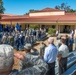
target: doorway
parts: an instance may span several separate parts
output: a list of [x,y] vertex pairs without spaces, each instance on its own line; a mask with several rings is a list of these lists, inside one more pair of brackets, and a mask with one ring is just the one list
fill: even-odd
[[63,33],[70,33],[70,26],[68,25],[64,25],[63,29]]
[[60,33],[70,33],[71,29],[71,26],[69,25],[60,25]]

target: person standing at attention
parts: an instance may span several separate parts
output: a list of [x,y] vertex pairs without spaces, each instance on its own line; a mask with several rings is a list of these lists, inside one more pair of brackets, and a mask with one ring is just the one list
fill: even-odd
[[41,45],[40,48],[40,55],[42,59],[43,59],[45,48],[46,47],[48,46],[41,41],[40,44]]
[[60,42],[61,40],[61,46],[59,48],[58,53],[57,57],[58,56],[59,69],[59,75],[62,75],[67,69],[67,58],[69,51],[68,47],[65,43],[65,39],[61,39]]
[[44,55],[44,61],[48,64],[49,68],[49,69],[46,75],[55,75],[55,63],[57,55],[57,48],[54,44],[54,39],[51,37],[49,37],[48,42],[48,46],[45,50]]
[[68,42],[69,52],[72,52],[73,50],[73,45],[74,41],[72,37],[73,36],[70,36]]

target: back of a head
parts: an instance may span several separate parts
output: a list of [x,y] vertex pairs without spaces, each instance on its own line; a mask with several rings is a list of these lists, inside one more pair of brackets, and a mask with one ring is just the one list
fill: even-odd
[[25,44],[24,48],[27,50],[24,51],[29,52],[30,52],[32,48],[32,45],[30,43],[26,43],[28,44]]
[[14,60],[13,59],[14,56],[13,47],[9,45],[2,44],[1,46],[0,44],[0,75],[7,75],[11,72]]
[[62,41],[60,42],[65,44],[65,39],[63,37],[60,41]]
[[49,37],[48,39],[48,43],[51,44],[55,43],[54,42],[54,38],[53,37]]
[[68,38],[68,35],[65,35],[66,38]]

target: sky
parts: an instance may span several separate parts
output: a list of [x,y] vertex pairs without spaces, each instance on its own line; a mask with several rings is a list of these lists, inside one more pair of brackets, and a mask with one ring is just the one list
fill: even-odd
[[5,9],[6,9],[4,13],[7,14],[13,14],[22,15],[28,12],[29,12],[30,9],[40,10],[48,7],[53,8],[57,5],[60,5],[62,3],[67,3],[67,5],[71,6],[72,9],[76,9],[76,0],[3,0]]

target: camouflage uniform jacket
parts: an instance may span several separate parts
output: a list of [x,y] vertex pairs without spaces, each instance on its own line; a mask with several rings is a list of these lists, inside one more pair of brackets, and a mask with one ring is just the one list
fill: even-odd
[[3,44],[5,44],[7,40],[7,37],[5,36],[3,36],[2,39]]
[[8,43],[13,46],[14,42],[14,37],[12,36],[8,36]]
[[8,75],[19,75],[17,73],[19,72],[15,72],[13,71]]
[[47,72],[48,68],[48,65],[37,55],[33,55],[30,53],[26,53],[25,58],[25,60],[21,62],[20,73],[17,75],[43,75]]
[[43,59],[45,48],[46,47],[48,47],[44,44],[42,44],[42,46],[40,48],[40,55],[42,59]]

